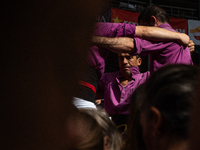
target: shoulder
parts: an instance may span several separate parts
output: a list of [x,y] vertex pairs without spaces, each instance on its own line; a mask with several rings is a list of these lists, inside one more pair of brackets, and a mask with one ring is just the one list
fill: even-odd
[[148,71],[144,73],[139,73],[136,80],[138,80],[138,84],[139,82],[140,84],[145,82],[149,77],[150,76],[150,72]]
[[143,73],[143,77],[144,76],[148,78],[150,75],[150,71],[146,71],[148,72]]
[[164,23],[159,26],[158,27],[172,31],[178,32],[177,31],[173,29],[171,25],[168,23]]
[[103,78],[106,80],[109,80],[114,79],[118,76],[120,75],[119,71],[115,71],[117,72],[108,72],[103,74],[102,77]]
[[148,72],[140,73],[137,75],[141,78],[139,79],[147,79],[150,75],[150,71],[146,71]]
[[118,76],[119,75],[119,71],[114,71],[116,72],[108,72],[103,74],[103,76],[107,77],[111,77],[111,78],[115,76]]

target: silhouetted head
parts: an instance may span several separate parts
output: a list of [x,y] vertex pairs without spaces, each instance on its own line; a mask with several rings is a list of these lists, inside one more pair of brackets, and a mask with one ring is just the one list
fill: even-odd
[[[155,146],[161,139],[165,139],[167,142],[172,143],[176,141],[183,141],[188,139],[188,133],[190,117],[190,111],[192,107],[193,93],[196,85],[196,81],[199,74],[199,69],[194,66],[180,65],[170,65],[162,68],[153,73],[148,80],[137,89],[136,90],[133,95],[131,105],[131,116],[130,120],[132,120],[130,124],[130,139],[135,139],[134,142],[130,143],[131,147],[136,147],[139,149],[145,149],[145,147]],[[157,142],[154,141],[156,138]]]
[[153,26],[157,26],[156,23],[157,22],[159,21],[161,23],[169,23],[169,17],[166,11],[162,8],[153,4],[149,4],[149,6],[148,4],[140,14],[138,18],[138,24],[141,25]]

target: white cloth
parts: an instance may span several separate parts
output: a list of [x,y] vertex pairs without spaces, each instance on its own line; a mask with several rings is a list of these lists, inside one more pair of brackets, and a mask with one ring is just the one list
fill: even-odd
[[97,109],[95,104],[91,102],[80,98],[74,97],[73,98],[73,104],[78,108],[92,108]]

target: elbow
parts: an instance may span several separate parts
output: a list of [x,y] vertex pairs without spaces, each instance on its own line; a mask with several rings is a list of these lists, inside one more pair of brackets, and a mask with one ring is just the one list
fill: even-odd
[[128,42],[126,50],[127,48],[128,52],[132,52],[131,53],[135,52],[135,42],[134,44],[135,40],[134,39],[130,39],[130,42]]

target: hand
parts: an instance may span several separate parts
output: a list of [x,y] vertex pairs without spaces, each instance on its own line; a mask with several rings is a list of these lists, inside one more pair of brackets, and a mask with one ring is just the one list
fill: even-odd
[[190,40],[188,46],[190,50],[190,54],[192,54],[193,53],[195,49],[195,45],[192,40]]
[[98,105],[102,104],[101,103],[101,99],[97,99],[99,100],[95,100],[95,103]]

